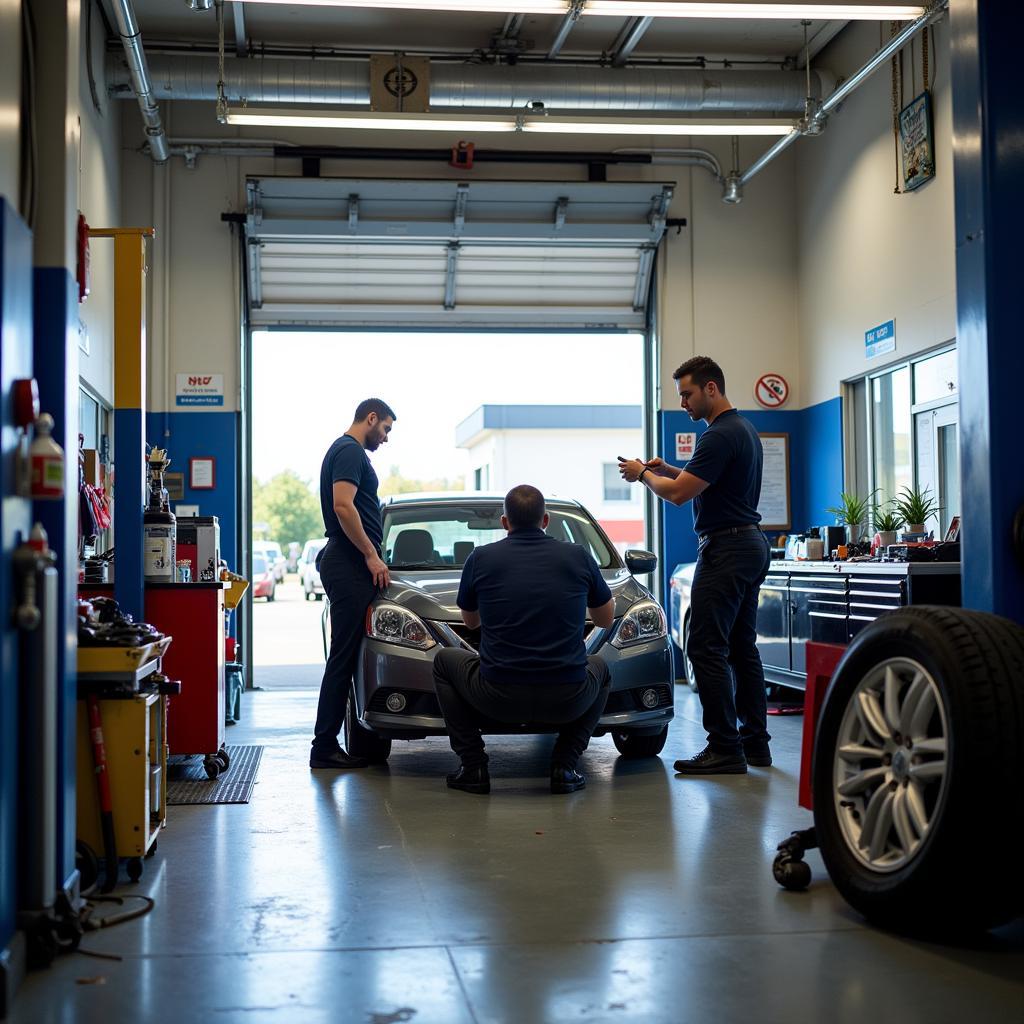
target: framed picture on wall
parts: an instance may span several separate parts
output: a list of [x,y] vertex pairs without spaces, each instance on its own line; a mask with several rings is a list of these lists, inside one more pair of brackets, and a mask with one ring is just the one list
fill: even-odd
[[930,95],[926,90],[912,100],[899,114],[899,133],[903,175],[903,191],[911,191],[919,187],[935,176],[935,166]]
[[215,457],[191,457],[189,461],[189,487],[194,490],[201,489],[215,489]]
[[185,478],[185,474],[181,472],[167,472],[164,476],[164,484],[170,501],[180,501],[184,499]]
[[788,530],[791,524],[789,453],[789,433],[759,433],[763,450],[762,488],[757,511],[761,514],[761,527],[765,530]]

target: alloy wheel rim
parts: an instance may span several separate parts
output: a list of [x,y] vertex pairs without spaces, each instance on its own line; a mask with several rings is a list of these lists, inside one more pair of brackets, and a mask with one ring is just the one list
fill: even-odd
[[932,675],[919,662],[901,656],[880,662],[860,681],[849,700],[840,725],[833,760],[833,790],[836,813],[847,847],[861,864],[876,872],[889,873],[905,868],[920,853],[941,812],[947,786],[949,748],[947,715],[941,692]]

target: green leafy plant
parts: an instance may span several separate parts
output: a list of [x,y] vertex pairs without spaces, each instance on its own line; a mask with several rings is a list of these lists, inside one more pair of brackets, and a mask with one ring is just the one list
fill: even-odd
[[893,506],[907,525],[923,525],[931,518],[941,511],[941,507],[930,493],[930,487],[919,490],[905,486],[898,496],[893,499]]
[[904,524],[904,519],[891,500],[875,507],[873,517],[874,529],[879,532],[897,532]]
[[867,520],[872,507],[872,499],[874,492],[865,499],[853,493],[841,492],[839,505],[827,508],[826,511],[836,517],[837,524],[856,527],[864,524]]

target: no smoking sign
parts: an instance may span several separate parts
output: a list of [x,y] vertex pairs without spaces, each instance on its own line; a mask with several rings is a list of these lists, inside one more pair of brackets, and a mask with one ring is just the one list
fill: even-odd
[[789,384],[780,374],[768,373],[761,376],[755,384],[754,397],[761,406],[768,409],[775,409],[784,405],[789,396]]

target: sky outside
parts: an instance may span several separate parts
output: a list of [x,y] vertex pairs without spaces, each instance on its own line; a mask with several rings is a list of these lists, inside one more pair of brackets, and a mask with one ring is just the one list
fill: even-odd
[[390,404],[398,416],[389,442],[370,457],[381,479],[396,465],[404,476],[422,479],[465,476],[468,470],[467,452],[455,447],[455,426],[482,404],[642,404],[642,335],[471,335],[302,332],[258,332],[253,335],[253,473],[261,482],[287,468],[309,481],[317,481],[325,449],[349,426],[355,406],[365,397],[380,397]]

